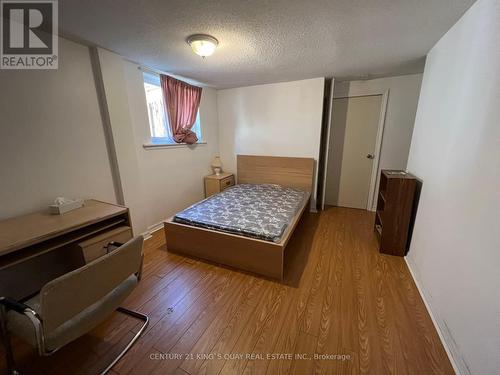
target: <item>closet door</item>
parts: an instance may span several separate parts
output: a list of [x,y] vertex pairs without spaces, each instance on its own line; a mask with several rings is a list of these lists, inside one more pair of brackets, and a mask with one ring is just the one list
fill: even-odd
[[374,162],[378,127],[382,101],[382,95],[374,95],[333,99],[333,117],[332,121],[333,131],[333,138],[330,143],[334,161],[331,179],[333,180],[327,193],[327,203],[338,206],[363,209],[367,209],[372,172]]

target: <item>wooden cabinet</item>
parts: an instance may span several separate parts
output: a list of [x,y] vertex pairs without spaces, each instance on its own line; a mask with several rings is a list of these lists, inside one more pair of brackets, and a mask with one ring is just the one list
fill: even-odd
[[235,186],[235,181],[234,174],[228,173],[222,173],[219,175],[214,175],[216,174],[206,176],[204,180],[205,188],[205,198],[210,196],[218,193],[231,186]]
[[390,170],[382,170],[380,178],[379,190],[374,228],[378,235],[380,240],[380,252],[386,254],[401,256],[405,255],[409,246],[410,230],[416,207],[416,199],[417,185],[419,182],[416,177],[404,171]]

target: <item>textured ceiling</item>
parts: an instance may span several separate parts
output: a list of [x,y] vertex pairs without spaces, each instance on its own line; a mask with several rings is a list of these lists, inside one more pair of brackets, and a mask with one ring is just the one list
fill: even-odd
[[[120,1],[116,0],[59,0],[62,35],[83,40],[114,51],[129,59],[150,67],[190,78],[217,88],[224,88],[325,76],[340,78],[365,78],[379,76],[422,72],[426,53],[472,4],[474,0],[249,0],[215,0],[211,1],[175,0]],[[186,37],[195,33],[207,33],[217,38],[221,43],[213,56],[204,59],[195,55],[185,41]]]

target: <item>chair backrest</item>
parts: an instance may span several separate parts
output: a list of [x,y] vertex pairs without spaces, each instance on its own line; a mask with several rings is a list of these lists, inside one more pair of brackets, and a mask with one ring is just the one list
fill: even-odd
[[109,293],[130,276],[139,272],[142,264],[142,258],[143,236],[138,236],[111,252],[89,263],[82,267],[57,278],[44,285],[40,293],[41,314],[45,332],[50,332],[88,307],[97,302]]

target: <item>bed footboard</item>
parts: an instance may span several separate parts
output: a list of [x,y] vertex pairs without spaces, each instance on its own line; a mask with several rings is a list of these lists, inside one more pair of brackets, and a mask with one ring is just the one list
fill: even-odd
[[177,223],[170,219],[164,223],[167,251],[175,253],[190,256],[229,266],[265,276],[270,278],[283,280],[284,253],[284,244],[275,243],[231,234]]

